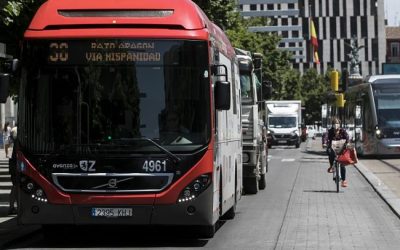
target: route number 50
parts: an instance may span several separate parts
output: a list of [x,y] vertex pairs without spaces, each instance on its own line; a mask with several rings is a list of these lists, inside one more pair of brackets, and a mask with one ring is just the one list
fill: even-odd
[[50,50],[50,54],[49,59],[51,62],[57,62],[61,61],[62,62],[66,62],[68,59],[68,44],[64,42],[62,43],[51,43],[49,46]]

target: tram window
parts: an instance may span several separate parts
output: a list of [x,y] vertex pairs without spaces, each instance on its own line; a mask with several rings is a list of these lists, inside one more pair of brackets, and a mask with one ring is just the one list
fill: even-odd
[[373,119],[371,107],[370,103],[368,99],[368,97],[367,96],[364,100],[363,113],[363,126],[367,132],[371,132],[373,127],[375,126],[373,123]]

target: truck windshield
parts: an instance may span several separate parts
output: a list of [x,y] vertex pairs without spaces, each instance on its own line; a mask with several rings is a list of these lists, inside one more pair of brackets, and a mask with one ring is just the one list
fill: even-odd
[[253,92],[253,85],[252,80],[253,82],[252,76],[253,78],[252,74],[249,73],[251,72],[245,72],[241,71],[240,74],[241,91],[242,101],[245,102],[250,102],[254,99]]
[[29,41],[24,44],[23,64],[19,105],[19,135],[21,146],[33,153],[48,153],[74,145],[108,145],[104,148],[125,149],[132,141],[130,150],[134,150],[140,145],[145,145],[148,150],[160,151],[149,143],[139,143],[133,138],[146,138],[155,142],[170,151],[183,151],[194,150],[206,144],[210,136],[210,96],[207,43],[202,41],[144,40],[98,40]]
[[274,128],[290,128],[297,127],[296,124],[296,117],[269,117],[269,127]]

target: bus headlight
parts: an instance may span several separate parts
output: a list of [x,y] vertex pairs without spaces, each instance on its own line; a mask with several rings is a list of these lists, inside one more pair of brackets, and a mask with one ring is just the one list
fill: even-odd
[[26,193],[31,196],[31,198],[41,202],[45,202],[46,203],[48,202],[47,197],[43,189],[31,179],[28,176],[21,174],[21,182],[20,180],[21,189]]
[[193,200],[209,186],[211,182],[211,174],[205,174],[200,176],[183,189],[183,190],[180,195],[177,202],[180,203],[191,201]]

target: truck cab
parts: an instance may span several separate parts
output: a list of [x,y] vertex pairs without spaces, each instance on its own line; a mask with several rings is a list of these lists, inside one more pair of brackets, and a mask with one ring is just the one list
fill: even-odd
[[266,122],[268,129],[268,147],[270,148],[274,145],[293,145],[297,148],[299,148],[301,143],[300,129],[301,125],[301,101],[297,100],[285,100],[283,101],[266,101]]

